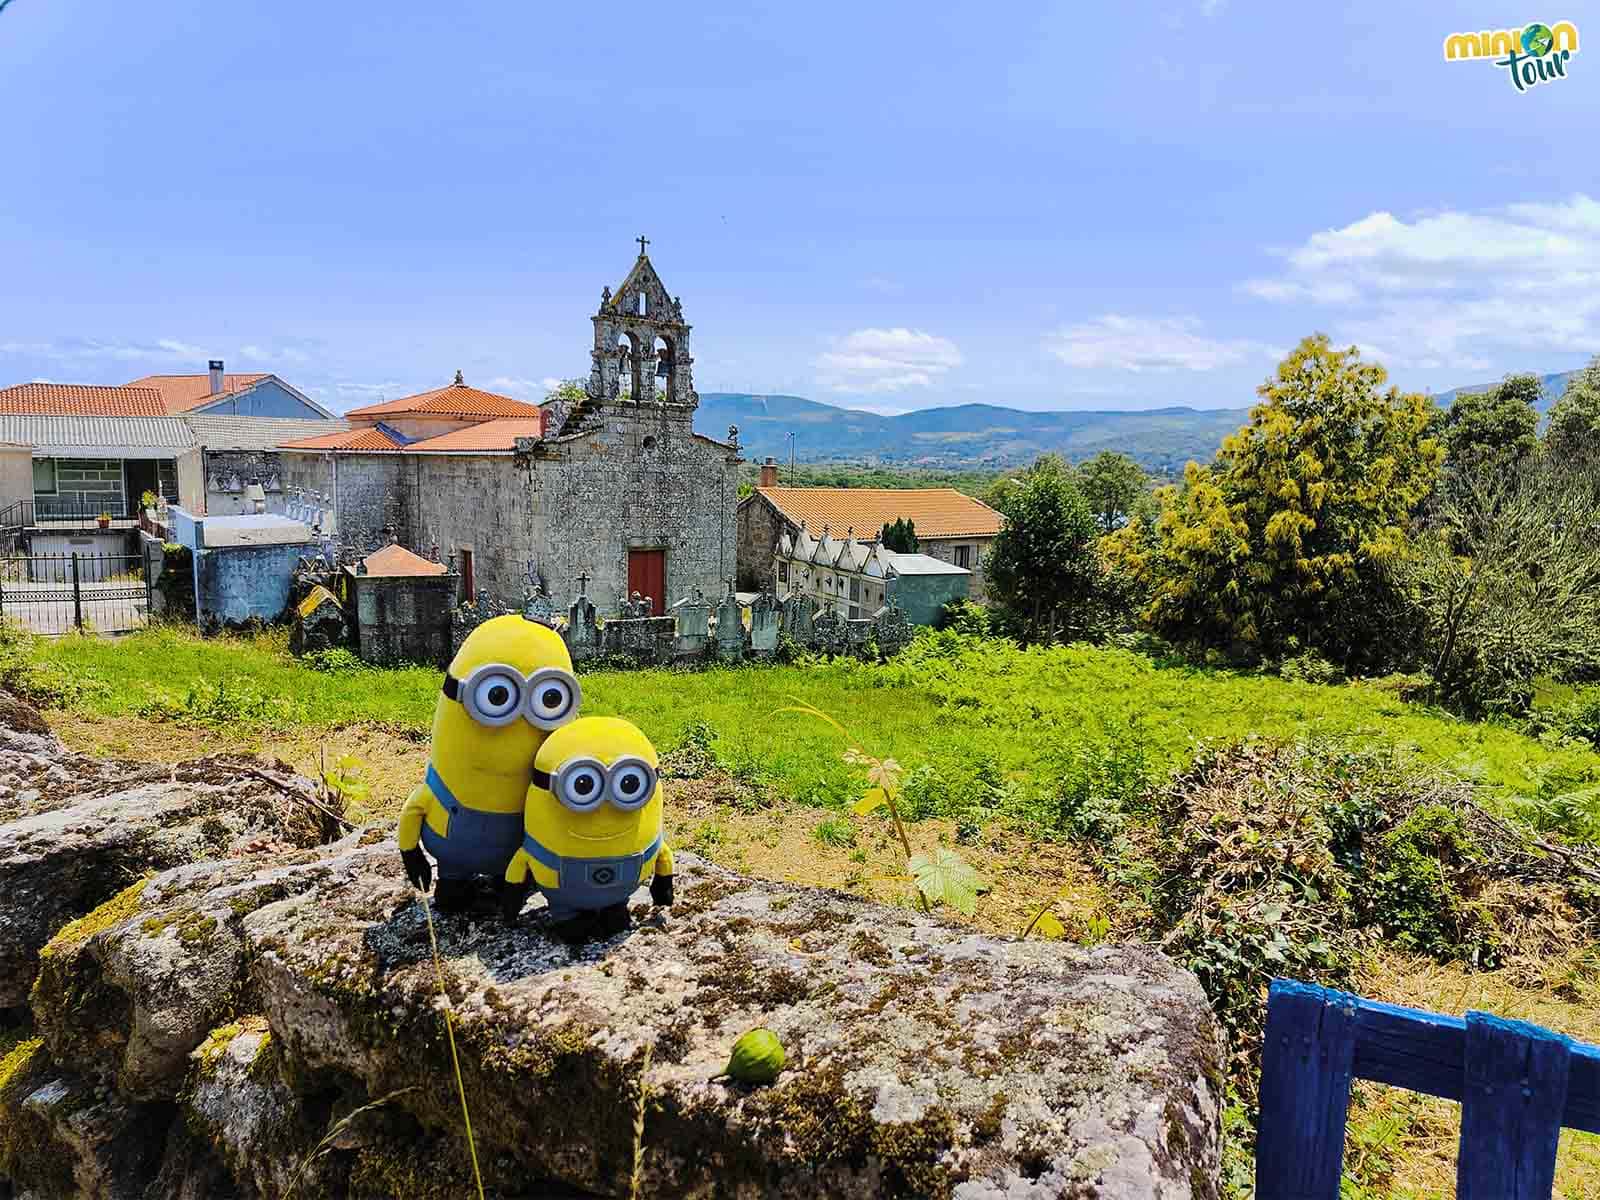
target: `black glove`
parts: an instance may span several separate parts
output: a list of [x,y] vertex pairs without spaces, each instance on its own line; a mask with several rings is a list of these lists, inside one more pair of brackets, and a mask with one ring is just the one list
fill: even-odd
[[515,924],[526,901],[530,888],[529,882],[514,884],[501,880],[500,887],[500,897],[501,913],[504,923],[509,926]]
[[662,906],[671,906],[674,901],[674,892],[673,875],[658,875],[654,876],[650,885],[650,894],[655,905]]
[[406,876],[412,886],[424,892],[428,891],[432,883],[432,866],[420,847],[401,851],[401,857]]

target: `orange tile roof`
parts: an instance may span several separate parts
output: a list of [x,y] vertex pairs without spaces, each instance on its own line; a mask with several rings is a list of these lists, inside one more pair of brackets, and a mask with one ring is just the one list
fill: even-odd
[[755,489],[793,523],[805,522],[808,530],[816,536],[826,524],[831,534],[841,537],[852,527],[860,540],[876,538],[884,525],[904,517],[914,522],[919,538],[971,536],[993,536],[1001,530],[1003,518],[998,511],[952,488],[904,489],[861,489],[845,488],[774,487]]
[[278,447],[284,449],[368,451],[397,451],[402,448],[400,444],[376,427],[361,427],[361,428],[341,430],[331,433],[280,442]]
[[220,396],[239,391],[267,377],[267,373],[224,374],[222,392],[212,393],[209,374],[152,375],[131,381],[128,386],[153,388],[160,394],[166,412],[175,414],[192,410]]
[[543,413],[537,417],[498,418],[430,438],[416,441],[405,446],[406,450],[439,452],[490,451],[511,451],[517,437],[541,437],[543,432]]
[[157,391],[143,386],[105,386],[41,383],[28,383],[0,389],[0,413],[58,416],[167,416],[167,412]]
[[417,395],[352,410],[345,415],[354,418],[395,416],[409,414],[488,418],[503,417],[535,417],[541,412],[537,405],[455,383],[445,387]]
[[397,544],[391,544],[367,556],[363,561],[368,576],[401,577],[430,576],[447,574],[448,568],[443,564],[426,559]]

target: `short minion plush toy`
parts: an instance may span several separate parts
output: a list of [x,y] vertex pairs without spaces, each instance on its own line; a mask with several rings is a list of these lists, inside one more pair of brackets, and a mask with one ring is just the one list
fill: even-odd
[[437,865],[439,879],[434,898],[442,911],[459,910],[470,901],[474,877],[500,879],[523,839],[523,810],[536,754],[551,732],[575,719],[582,696],[565,643],[554,630],[519,613],[494,618],[473,629],[449,665],[433,720],[431,757],[424,781],[413,790],[401,810],[397,838],[406,875],[411,884],[426,891],[433,879],[425,849]]
[[554,921],[613,933],[627,926],[629,897],[648,879],[653,902],[664,907],[673,903],[673,858],[663,836],[663,797],[655,748],[635,725],[618,717],[582,717],[552,732],[538,750],[526,799],[522,840],[505,873],[504,916],[513,922],[527,895],[530,880],[546,896]]

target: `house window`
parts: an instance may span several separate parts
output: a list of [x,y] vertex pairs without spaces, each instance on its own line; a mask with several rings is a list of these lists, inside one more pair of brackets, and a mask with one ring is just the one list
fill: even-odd
[[849,598],[853,601],[859,601],[861,597],[860,594],[860,584],[859,580],[852,578],[849,584]]
[[954,565],[961,568],[970,569],[971,564],[970,559],[970,547],[967,545],[959,545],[954,548]]
[[34,459],[33,464],[33,490],[37,493],[52,495],[57,494],[56,462],[52,459]]
[[788,563],[780,561],[778,565],[778,579],[780,583],[788,583]]

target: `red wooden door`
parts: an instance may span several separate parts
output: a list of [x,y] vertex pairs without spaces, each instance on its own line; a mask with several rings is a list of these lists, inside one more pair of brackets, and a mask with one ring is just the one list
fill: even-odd
[[652,605],[652,615],[661,616],[665,611],[665,551],[661,549],[630,549],[628,559],[628,589],[630,597],[635,593],[650,598]]

